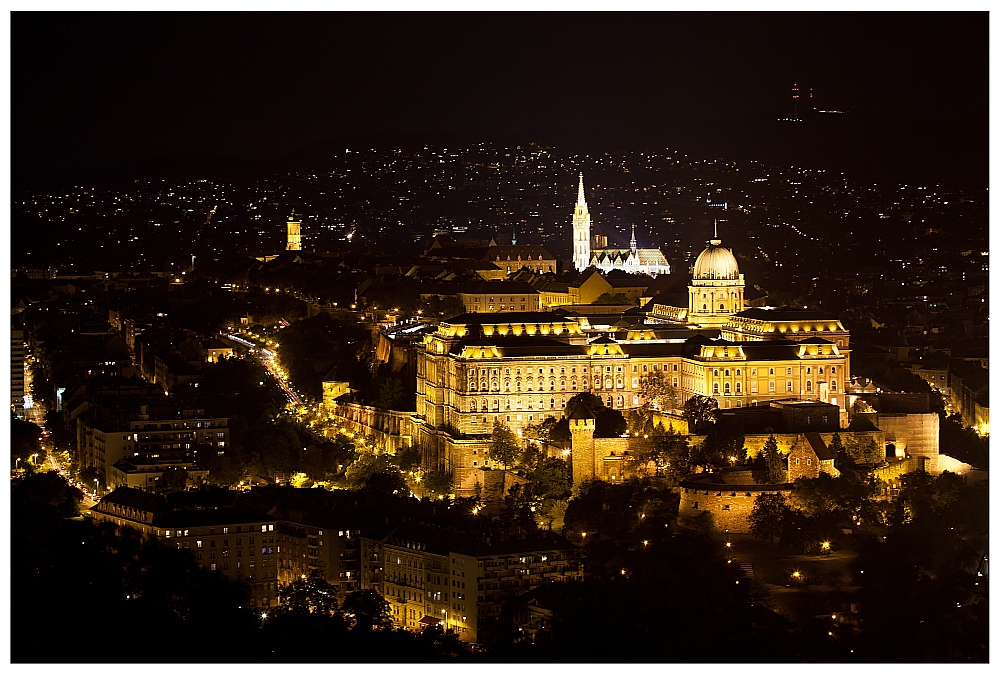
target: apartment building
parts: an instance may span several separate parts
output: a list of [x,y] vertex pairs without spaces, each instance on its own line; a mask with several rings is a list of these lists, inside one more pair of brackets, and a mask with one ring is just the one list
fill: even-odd
[[513,599],[543,584],[583,580],[583,572],[572,545],[562,537],[550,532],[528,533],[518,529],[462,532],[417,524],[405,523],[363,533],[361,539],[361,588],[376,590],[389,601],[395,625],[416,631],[427,625],[438,624],[457,633],[462,641],[488,644],[509,617],[504,610]]
[[248,506],[237,504],[212,507],[188,507],[172,504],[162,495],[123,486],[114,490],[88,511],[87,515],[99,522],[109,522],[120,527],[129,527],[166,545],[189,551],[199,568],[219,573],[230,581],[241,581],[247,585],[250,607],[265,608],[275,605],[277,588],[277,519]]

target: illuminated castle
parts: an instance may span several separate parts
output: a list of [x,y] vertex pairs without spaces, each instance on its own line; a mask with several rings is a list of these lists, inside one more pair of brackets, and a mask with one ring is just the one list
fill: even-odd
[[722,246],[716,230],[715,235],[706,248],[698,257],[694,265],[692,282],[689,288],[689,305],[688,322],[704,327],[723,327],[730,321],[730,317],[745,310],[744,293],[745,283],[743,275],[739,271],[736,259],[730,250]]
[[293,251],[297,251],[301,250],[301,221],[296,219],[294,209],[287,223],[287,241],[286,250]]
[[584,194],[583,177],[581,172],[578,190],[578,197],[573,216],[573,245],[574,265],[578,272],[592,266],[606,273],[616,269],[635,274],[644,273],[654,277],[660,274],[670,274],[670,267],[662,252],[657,248],[638,248],[633,224],[629,248],[607,247],[607,237],[595,235],[593,249],[591,245],[591,220]]

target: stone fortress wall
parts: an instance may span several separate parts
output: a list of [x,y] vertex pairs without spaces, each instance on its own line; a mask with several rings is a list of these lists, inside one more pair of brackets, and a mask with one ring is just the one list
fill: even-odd
[[[724,473],[706,473],[691,476],[681,482],[678,489],[680,493],[680,502],[677,521],[680,526],[693,526],[704,513],[708,513],[711,523],[717,530],[738,533],[749,533],[748,518],[753,508],[756,495],[763,493],[778,493],[788,497],[792,488],[790,484],[768,484],[764,485],[753,483],[749,471],[735,471],[731,477]],[[735,479],[750,479],[751,483],[732,484],[728,481]]]

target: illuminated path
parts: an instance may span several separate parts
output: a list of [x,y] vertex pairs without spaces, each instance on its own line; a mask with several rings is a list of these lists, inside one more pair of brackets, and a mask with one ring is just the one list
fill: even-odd
[[286,394],[291,401],[298,405],[303,404],[300,398],[288,385],[279,374],[274,364],[275,352],[265,348],[261,347],[235,333],[227,334],[228,338],[250,348],[251,352],[256,354],[265,368]]

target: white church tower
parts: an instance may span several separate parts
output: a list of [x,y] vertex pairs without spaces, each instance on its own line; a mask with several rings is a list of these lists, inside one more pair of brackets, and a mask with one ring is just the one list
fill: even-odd
[[576,270],[582,272],[590,266],[591,254],[590,242],[591,220],[584,194],[583,174],[581,171],[579,182],[578,197],[573,216],[573,259]]

